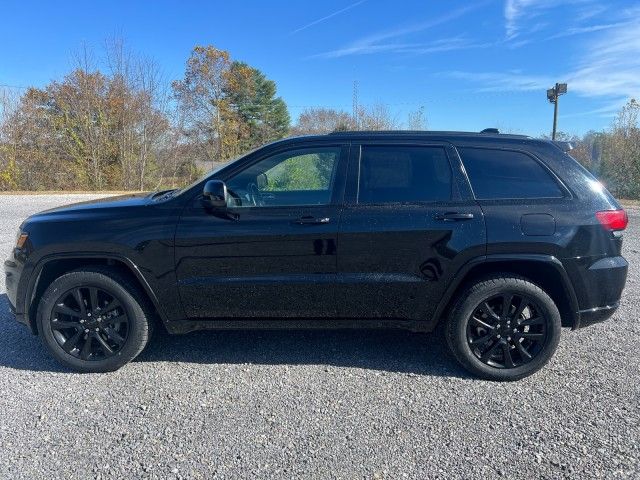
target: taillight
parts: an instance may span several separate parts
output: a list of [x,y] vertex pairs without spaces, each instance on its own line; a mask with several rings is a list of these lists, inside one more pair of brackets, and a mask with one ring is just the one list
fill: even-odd
[[624,230],[627,226],[628,222],[628,218],[626,212],[622,209],[618,210],[614,210],[600,211],[596,212],[596,216],[601,224],[606,230],[613,231],[617,231]]

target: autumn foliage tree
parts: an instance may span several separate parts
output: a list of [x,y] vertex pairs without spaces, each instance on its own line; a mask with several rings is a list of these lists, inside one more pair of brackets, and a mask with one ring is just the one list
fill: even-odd
[[262,72],[244,63],[231,60],[229,53],[211,46],[196,46],[188,60],[184,79],[173,82],[173,90],[180,109],[186,121],[184,128],[185,135],[199,145],[204,159],[212,163],[228,159],[268,141],[282,138],[289,130],[289,115],[284,101],[276,96],[276,87],[274,82],[267,79]]

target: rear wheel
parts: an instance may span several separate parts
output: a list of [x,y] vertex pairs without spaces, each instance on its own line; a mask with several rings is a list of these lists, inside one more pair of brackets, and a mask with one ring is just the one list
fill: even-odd
[[508,276],[495,276],[475,283],[463,292],[451,311],[446,328],[447,342],[456,359],[469,371],[485,379],[507,381],[520,379],[534,373],[547,363],[555,351],[559,342],[561,326],[560,314],[554,302],[544,290],[524,278]]
[[144,301],[145,295],[136,284],[115,269],[98,268],[74,271],[55,279],[44,293],[39,303],[37,319],[39,331],[47,348],[59,362],[73,369],[84,372],[104,372],[116,370],[136,357],[147,344],[150,332],[150,312]]

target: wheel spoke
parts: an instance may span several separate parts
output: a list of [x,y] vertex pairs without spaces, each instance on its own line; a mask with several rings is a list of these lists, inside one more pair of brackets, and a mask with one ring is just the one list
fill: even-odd
[[540,340],[544,338],[546,336],[542,333],[521,332],[520,331],[519,336],[526,339],[535,340]]
[[98,292],[97,288],[93,287],[89,287],[90,301],[90,307],[91,311],[95,312],[99,307],[98,302]]
[[67,321],[55,320],[51,322],[51,324],[52,329],[57,330],[72,328],[76,328],[77,329],[81,328],[81,324],[79,322],[73,321]]
[[99,333],[98,332],[95,336],[96,339],[101,346],[104,352],[105,356],[107,356],[113,353],[114,353],[113,349],[108,345]]
[[76,288],[73,292],[74,297],[79,306],[81,316],[85,316],[86,314],[86,308],[82,295],[80,288]]
[[493,333],[489,333],[489,334],[483,336],[476,339],[471,339],[470,338],[469,343],[473,345],[482,345],[486,343],[493,338]]
[[62,346],[63,350],[67,353],[70,353],[76,346],[83,333],[83,332],[79,330],[75,334],[65,341],[63,345]]
[[81,359],[86,360],[90,357],[91,353],[91,347],[93,335],[90,332],[85,339],[85,342],[81,351],[80,354]]
[[117,315],[117,316],[105,319],[105,323],[110,324],[108,325],[113,325],[128,321],[128,319],[126,315]]
[[520,316],[526,307],[527,303],[523,297],[520,297],[520,302],[512,318],[516,321]]
[[74,317],[80,317],[80,312],[74,310],[69,307],[68,307],[62,303],[61,303],[54,305],[53,312]]
[[110,303],[103,308],[101,312],[104,316],[105,315],[121,307],[120,303],[116,298],[112,299]]
[[484,313],[495,320],[500,320],[500,318],[494,311],[486,301],[478,308]]
[[500,345],[500,341],[497,341],[488,349],[482,354],[481,359],[482,361],[486,362],[497,350]]
[[108,337],[120,346],[124,343],[125,339],[114,329],[110,327],[106,327],[104,331]]
[[517,339],[514,341],[516,348],[519,352],[523,360],[523,361],[527,361],[531,359],[532,355],[525,349],[521,342]]
[[544,324],[544,319],[541,317],[535,317],[527,319],[520,321],[519,325],[523,327],[525,326],[540,325]]
[[503,298],[502,315],[503,318],[508,318],[510,311],[513,298],[513,294],[505,294]]
[[509,344],[505,342],[506,343],[502,343],[502,348],[505,366],[508,368],[513,368],[515,365],[512,358],[510,350],[510,346]]
[[493,326],[474,316],[475,317],[471,317],[471,321],[481,327],[486,328],[484,329],[494,330],[494,326]]

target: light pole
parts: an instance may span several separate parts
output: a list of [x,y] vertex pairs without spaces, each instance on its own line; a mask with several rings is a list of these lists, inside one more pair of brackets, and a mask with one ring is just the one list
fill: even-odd
[[547,90],[547,97],[550,103],[554,104],[554,113],[552,135],[552,140],[555,140],[556,136],[557,123],[558,105],[558,97],[563,94],[567,93],[567,83],[556,83],[554,87]]

